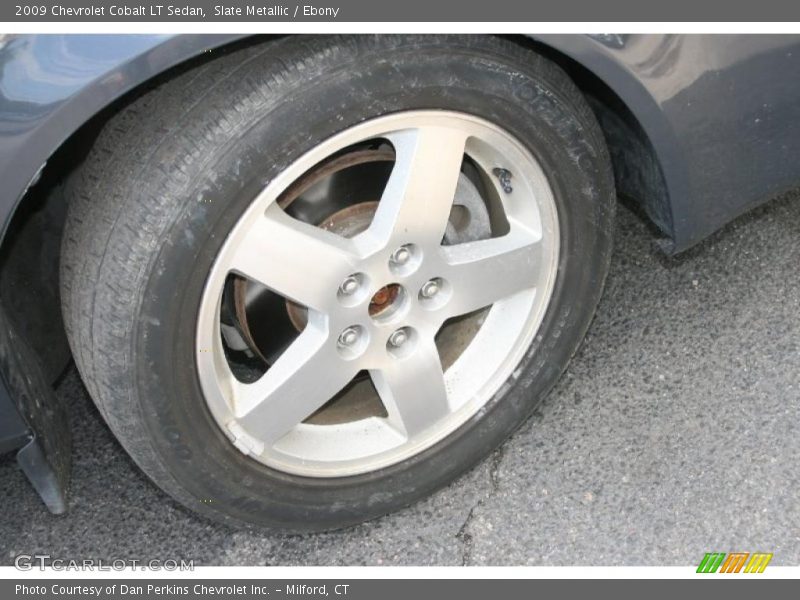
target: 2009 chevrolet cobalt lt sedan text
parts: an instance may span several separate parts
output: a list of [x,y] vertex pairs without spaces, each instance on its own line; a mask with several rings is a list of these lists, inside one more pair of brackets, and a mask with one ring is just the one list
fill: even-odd
[[191,35],[187,36],[5,36],[0,51],[0,215],[5,225],[2,247],[0,450],[17,450],[20,464],[53,512],[63,512],[69,467],[69,427],[51,387],[71,356],[107,424],[134,460],[158,485],[190,508],[221,521],[295,531],[330,529],[354,524],[409,504],[450,481],[492,451],[527,418],[557,380],[589,327],[609,267],[616,198],[624,197],[652,222],[662,251],[673,254],[689,247],[749,208],[800,181],[800,38],[789,36],[375,36],[259,38]]

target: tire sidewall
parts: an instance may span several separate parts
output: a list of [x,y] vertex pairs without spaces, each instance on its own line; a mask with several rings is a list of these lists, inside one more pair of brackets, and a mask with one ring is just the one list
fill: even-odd
[[[328,529],[349,525],[399,508],[446,484],[489,453],[524,421],[555,383],[587,329],[600,294],[609,259],[613,190],[605,148],[591,114],[561,71],[533,54],[525,65],[510,44],[484,44],[401,37],[363,47],[331,43],[324,52],[321,48],[314,63],[317,75],[286,82],[232,130],[228,144],[208,149],[209,157],[191,175],[182,197],[176,197],[175,219],[148,269],[133,332],[131,361],[136,407],[155,467],[149,470],[159,484],[187,505],[216,519],[293,530]],[[406,461],[372,473],[336,479],[299,477],[274,470],[240,453],[222,432],[205,404],[194,361],[196,319],[206,279],[216,255],[231,228],[260,190],[296,159],[322,141],[362,121],[400,111],[418,109],[459,111],[488,120],[514,135],[533,153],[544,169],[554,193],[561,230],[558,272],[550,304],[533,342],[512,377],[481,410],[447,438]],[[193,110],[199,120],[226,111],[224,88]],[[258,66],[226,83],[234,90],[258,75]]]

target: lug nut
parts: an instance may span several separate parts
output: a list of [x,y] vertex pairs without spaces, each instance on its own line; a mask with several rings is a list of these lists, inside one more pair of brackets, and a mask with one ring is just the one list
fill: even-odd
[[429,299],[433,297],[439,292],[440,287],[438,280],[432,279],[424,284],[421,289],[421,293],[422,297]]
[[354,275],[350,275],[344,280],[340,286],[340,292],[345,295],[351,295],[356,292],[359,286],[359,279]]
[[401,346],[408,340],[408,336],[407,332],[403,329],[398,329],[391,334],[388,341],[390,345],[396,348]]
[[348,327],[341,333],[339,337],[337,342],[340,347],[349,347],[354,345],[357,341],[359,337],[358,330],[354,327]]
[[391,262],[397,265],[404,265],[408,262],[411,257],[411,253],[408,247],[402,246],[393,252],[390,258]]

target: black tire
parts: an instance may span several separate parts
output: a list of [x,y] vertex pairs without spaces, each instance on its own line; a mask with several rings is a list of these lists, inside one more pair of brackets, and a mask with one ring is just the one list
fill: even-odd
[[[609,158],[599,126],[583,96],[562,70],[541,56],[507,41],[489,37],[445,36],[292,37],[232,52],[182,74],[139,97],[108,122],[87,159],[68,185],[69,212],[63,244],[62,287],[65,323],[76,362],[87,387],[113,432],[138,465],[161,487],[189,508],[220,521],[295,531],[339,528],[379,516],[415,501],[441,487],[485,457],[523,423],[556,382],[585,333],[598,303],[609,264],[615,197]],[[440,108],[468,112],[502,126],[527,145],[548,174],[558,207],[561,246],[557,281],[546,316],[517,373],[480,413],[439,443],[405,462],[369,474],[333,479],[304,478],[272,470],[238,452],[221,432],[204,404],[193,360],[195,320],[205,277],[227,233],[258,190],[303,152],[340,130],[363,120],[400,110]]]

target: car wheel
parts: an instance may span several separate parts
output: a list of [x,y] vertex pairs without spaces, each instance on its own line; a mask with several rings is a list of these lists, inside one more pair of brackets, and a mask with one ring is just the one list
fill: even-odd
[[491,452],[527,418],[553,385],[585,333],[600,296],[610,257],[614,194],[608,155],[598,125],[579,91],[559,68],[531,51],[492,37],[430,36],[286,38],[227,53],[145,90],[106,124],[84,164],[67,185],[70,204],[62,252],[62,292],[68,334],[79,371],[107,423],[134,460],[161,487],[193,510],[222,521],[295,531],[331,529],[353,524],[402,507],[446,484]]

